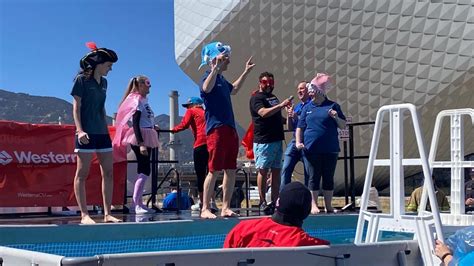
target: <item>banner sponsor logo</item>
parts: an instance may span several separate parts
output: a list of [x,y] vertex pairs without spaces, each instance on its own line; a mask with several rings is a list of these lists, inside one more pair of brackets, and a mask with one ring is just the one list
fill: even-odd
[[[76,163],[77,154],[70,154],[54,153],[50,151],[49,153],[34,153],[30,151],[13,151],[16,161],[20,164],[61,164]],[[0,152],[0,165],[6,165],[12,162],[14,158],[5,150]]]
[[51,194],[43,193],[32,193],[18,192],[17,194],[18,198],[49,198],[53,196]]
[[13,161],[13,159],[10,154],[5,151],[1,151],[0,154],[0,164],[5,165],[6,165]]
[[76,159],[77,155],[75,154],[56,154],[52,152],[39,154],[28,151],[13,151],[18,163],[23,164],[42,164],[57,163],[61,164],[68,163],[76,163]]
[[[21,123],[10,121],[0,121],[0,207],[33,207],[72,206],[77,205],[74,190],[74,181],[76,170],[77,154],[73,152],[75,139],[75,127],[71,125],[50,125]],[[101,189],[102,179],[98,157],[95,156],[92,160],[88,177],[86,181],[86,196],[88,205],[98,205],[103,203]],[[114,181],[112,203],[119,204],[123,202],[125,186],[127,162],[114,163]],[[114,127],[109,128],[112,139],[114,132]]]

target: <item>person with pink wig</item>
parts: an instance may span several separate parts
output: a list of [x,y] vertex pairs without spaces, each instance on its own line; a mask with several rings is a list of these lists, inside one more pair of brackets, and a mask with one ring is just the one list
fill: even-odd
[[309,94],[312,95],[312,101],[303,107],[296,131],[295,136],[296,139],[295,144],[298,150],[303,150],[304,165],[309,177],[309,182],[308,186],[312,196],[312,204],[311,213],[316,214],[320,212],[317,203],[318,195],[320,188],[320,182],[322,177],[322,185],[325,208],[327,213],[332,213],[336,211],[332,206],[332,199],[334,187],[334,174],[340,150],[337,129],[343,129],[346,124],[346,119],[339,104],[328,99],[327,93],[331,86],[331,79],[329,75],[322,73],[318,73],[312,81],[307,84]]
[[[155,211],[146,207],[143,203],[142,195],[145,184],[151,172],[150,159],[151,149],[159,147],[158,135],[155,129],[154,122],[154,114],[148,103],[147,95],[150,93],[151,83],[148,77],[140,75],[131,79],[126,90],[124,97],[119,107],[116,118],[116,133],[113,141],[114,151],[114,156],[116,161],[126,160],[126,150],[129,145],[136,155],[137,163],[137,175],[134,187],[133,197],[134,209],[136,214],[154,213]],[[131,123],[132,127],[127,126]]]

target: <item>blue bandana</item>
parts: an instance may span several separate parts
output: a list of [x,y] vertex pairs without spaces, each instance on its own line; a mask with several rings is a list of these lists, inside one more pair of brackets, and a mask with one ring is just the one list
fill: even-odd
[[231,51],[231,47],[220,42],[212,42],[203,47],[201,55],[201,59],[202,59],[201,63],[198,69],[199,69],[203,66],[208,64],[210,62],[220,54],[222,53],[226,55],[230,56]]

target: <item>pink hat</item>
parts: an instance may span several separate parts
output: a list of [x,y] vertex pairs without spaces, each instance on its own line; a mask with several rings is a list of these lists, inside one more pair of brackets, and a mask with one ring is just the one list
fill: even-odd
[[324,73],[317,73],[315,77],[312,79],[310,83],[307,83],[308,92],[313,93],[317,91],[322,92],[320,93],[326,94],[332,87],[331,80],[331,78],[328,74]]

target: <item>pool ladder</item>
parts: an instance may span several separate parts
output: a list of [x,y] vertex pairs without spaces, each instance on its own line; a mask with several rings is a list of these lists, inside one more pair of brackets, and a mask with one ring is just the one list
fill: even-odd
[[[417,112],[414,104],[395,104],[381,107],[377,113],[374,131],[371,146],[363,192],[360,205],[360,211],[354,243],[358,245],[378,242],[380,231],[389,231],[413,233],[418,242],[422,257],[425,265],[439,265],[441,261],[434,255],[434,231],[437,235],[437,239],[444,240],[441,225],[441,220],[435,195],[431,173],[424,145]],[[421,166],[423,170],[425,188],[430,202],[432,213],[426,212],[419,212],[417,216],[405,214],[404,167],[409,166]],[[369,192],[372,181],[375,166],[390,166],[390,213],[386,214],[380,213],[372,213],[367,211]],[[403,151],[404,143],[403,132],[404,115],[406,111],[410,112],[420,158],[403,158]],[[389,159],[376,159],[384,117],[389,114],[390,134],[390,146]],[[364,243],[362,239],[364,227],[366,220],[368,225]],[[399,256],[399,260],[403,260],[403,256]]]
[[[429,161],[431,169],[436,168],[451,168],[451,183],[450,213],[441,213],[441,220],[443,225],[456,226],[465,226],[474,225],[474,215],[465,214],[464,168],[474,168],[474,161],[464,161],[464,133],[463,116],[469,116],[474,126],[474,109],[470,108],[441,111],[437,116],[434,129],[429,156]],[[450,119],[450,129],[451,161],[435,161],[441,129],[443,119],[449,117]],[[427,202],[426,187],[424,188],[418,212],[426,209]]]

